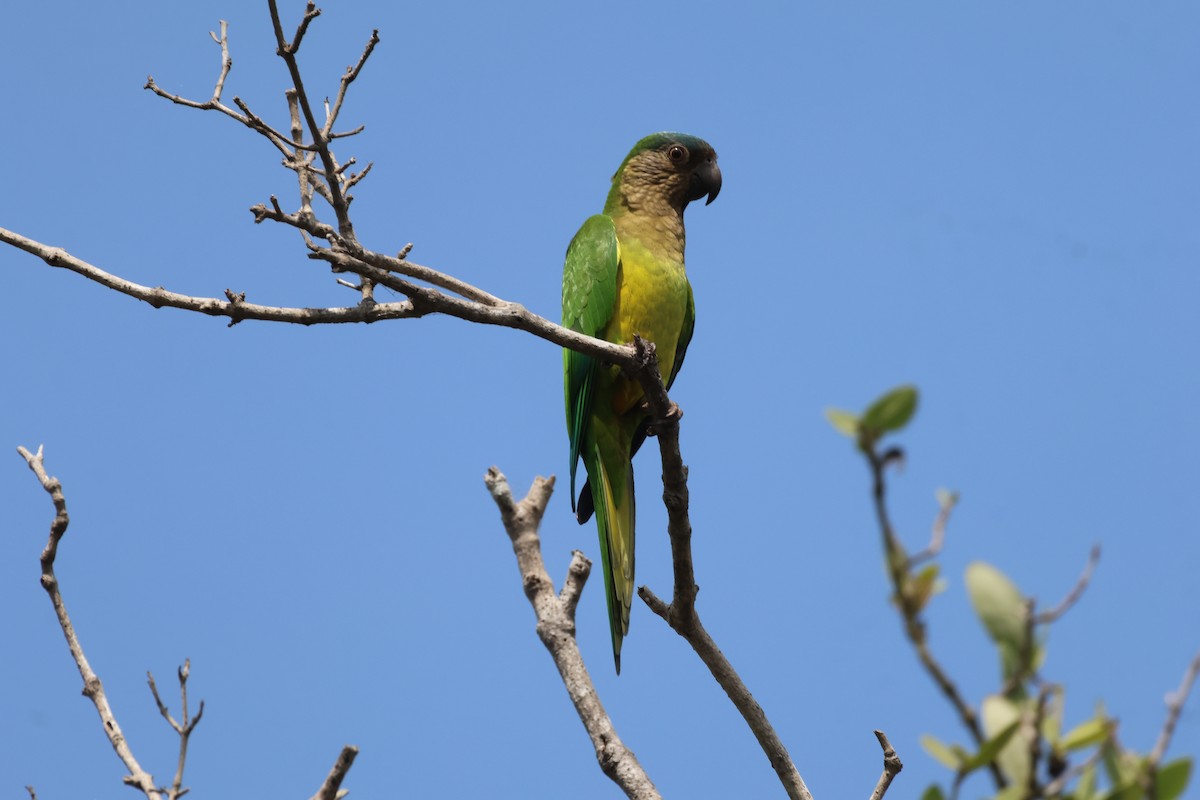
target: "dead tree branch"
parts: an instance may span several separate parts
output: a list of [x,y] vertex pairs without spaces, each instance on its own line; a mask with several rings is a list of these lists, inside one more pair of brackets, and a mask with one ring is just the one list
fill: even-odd
[[574,551],[561,593],[556,593],[543,561],[538,530],[554,487],[554,478],[536,478],[525,498],[518,502],[514,498],[504,475],[493,466],[485,476],[485,483],[499,510],[502,521],[511,541],[521,574],[523,587],[536,615],[538,636],[551,654],[573,704],[592,742],[602,771],[622,789],[628,797],[643,800],[656,800],[661,797],[635,756],[622,742],[600,700],[577,645],[575,637],[575,610],[592,565],[579,551]]
[[59,544],[70,522],[63,488],[58,479],[48,475],[44,467],[43,448],[39,446],[36,455],[23,447],[17,447],[18,452],[24,459],[52,500],[55,510],[55,516],[51,523],[48,541],[41,555],[41,583],[49,596],[70,651],[84,684],[83,694],[91,700],[100,717],[104,732],[111,746],[130,774],[124,777],[125,783],[138,789],[150,800],[162,800],[162,794],[157,787],[151,774],[144,770],[137,761],[112,710],[100,679],[90,666],[66,608],[54,569]]

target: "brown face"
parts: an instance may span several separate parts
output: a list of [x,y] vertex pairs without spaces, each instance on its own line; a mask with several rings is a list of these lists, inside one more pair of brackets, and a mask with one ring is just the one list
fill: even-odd
[[658,148],[639,154],[627,164],[624,177],[627,193],[648,201],[649,193],[660,193],[670,205],[681,211],[691,202],[707,196],[707,203],[711,203],[720,192],[722,179],[715,151],[707,145],[690,150],[683,142],[669,142]]

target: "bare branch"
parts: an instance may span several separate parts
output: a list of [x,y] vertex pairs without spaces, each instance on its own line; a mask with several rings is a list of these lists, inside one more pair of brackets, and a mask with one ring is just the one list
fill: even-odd
[[903,769],[903,765],[885,733],[880,730],[874,730],[875,734],[883,751],[884,759],[883,771],[871,795],[869,800],[882,800],[895,777]]
[[536,478],[525,498],[517,503],[504,475],[493,466],[484,477],[485,483],[499,510],[504,527],[510,538],[521,574],[523,587],[537,618],[536,632],[552,657],[574,706],[592,742],[602,771],[622,789],[628,797],[643,800],[658,800],[660,795],[632,752],[623,744],[599,698],[575,639],[575,609],[590,569],[590,563],[577,550],[573,553],[570,569],[561,594],[556,593],[543,561],[538,530],[554,487],[554,478]]
[[683,464],[679,443],[679,423],[682,413],[670,400],[663,386],[653,344],[635,337],[634,347],[637,359],[635,370],[654,418],[652,429],[659,441],[663,473],[663,500],[668,512],[668,531],[672,552],[674,576],[673,600],[668,606],[646,586],[638,588],[639,595],[649,608],[690,644],[738,710],[755,736],[788,794],[794,800],[811,800],[811,795],[784,745],[763,711],[731,664],[702,625],[695,607],[698,588],[695,583],[691,547],[692,528],[688,511],[687,467]]
[[940,503],[939,510],[932,526],[930,543],[925,549],[915,554],[908,559],[908,565],[910,569],[926,561],[931,560],[939,554],[944,544],[946,528],[951,514],[956,503],[952,493],[951,498]]
[[83,694],[91,700],[100,717],[105,736],[129,773],[124,779],[125,783],[138,789],[150,800],[162,800],[151,774],[142,769],[135,757],[110,706],[100,678],[92,669],[86,657],[66,608],[54,569],[58,546],[70,522],[61,482],[48,475],[44,466],[43,449],[40,445],[35,455],[22,446],[17,449],[52,500],[56,513],[50,527],[48,542],[41,555],[41,583],[49,596],[70,651],[84,684]]
[[224,20],[220,20],[220,27],[221,33],[219,38],[210,31],[210,36],[220,45],[222,56],[222,66],[211,100],[213,104],[219,103],[225,81],[232,67],[232,59],[229,52],[227,35],[228,23]]
[[328,112],[323,132],[325,136],[331,139],[355,134],[362,131],[362,126],[349,133],[341,134],[332,134],[332,129],[339,114],[349,85],[355,80],[379,41],[378,29],[374,29],[364,49],[355,66],[348,67],[341,79],[337,96],[331,111]]
[[[303,117],[314,147],[322,163],[326,175],[336,175],[336,164],[328,146],[329,140],[317,122],[303,82],[295,55],[310,22],[321,13],[312,1],[308,3],[305,14],[290,45],[284,39],[276,0],[268,0],[269,7],[277,42],[277,53],[284,61],[289,71]],[[353,225],[349,217],[348,203],[337,181],[331,180],[328,184],[331,206],[337,218],[339,235],[346,240],[355,241]]]
[[1200,672],[1200,652],[1197,652],[1187,668],[1179,686],[1174,692],[1168,694],[1166,700],[1167,714],[1155,744],[1145,763],[1145,784],[1148,797],[1154,797],[1157,771],[1171,742],[1175,729],[1189,695]]
[[1081,597],[1088,586],[1101,555],[1101,549],[1099,544],[1095,544],[1091,549],[1088,560],[1082,573],[1075,585],[1059,604],[1054,608],[1036,615],[1035,621],[1039,624],[1046,624],[1053,623],[1067,612]]
[[342,750],[318,792],[312,796],[311,800],[339,800],[349,792],[339,788],[353,764],[359,752],[358,747],[351,745],[345,745]]
[[178,722],[170,715],[169,711],[159,695],[153,675],[148,671],[147,676],[149,686],[156,704],[160,713],[180,738],[180,744],[177,768],[171,788],[167,790],[167,800],[177,800],[190,790],[182,787],[183,776],[186,763],[188,744],[192,733],[202,717],[205,704],[201,701],[198,712],[194,718],[189,718],[187,687],[187,681],[190,674],[190,659],[185,659],[185,664],[178,669],[178,677],[181,693],[182,723]]
[[296,142],[289,142],[286,136],[273,128],[252,112],[236,95],[232,101],[244,114],[239,114],[221,102],[225,82],[232,68],[232,59],[229,52],[227,31],[228,23],[224,20],[220,20],[221,33],[220,38],[210,31],[210,37],[221,47],[221,68],[211,96],[207,101],[194,101],[166,91],[157,85],[152,75],[148,77],[144,88],[150,90],[155,94],[178,105],[201,110],[216,110],[262,134],[286,155],[290,155],[288,145],[299,148],[304,147]]
[[250,319],[305,325],[354,322],[369,323],[382,320],[418,316],[411,302],[378,303],[365,306],[321,308],[295,308],[268,306],[251,303],[220,300],[216,298],[194,297],[172,292],[160,287],[152,288],[129,281],[108,273],[93,265],[72,256],[64,250],[34,241],[0,227],[0,240],[39,257],[51,266],[65,268],[116,291],[147,303],[156,308],[171,307],[216,316],[227,317],[235,321]]

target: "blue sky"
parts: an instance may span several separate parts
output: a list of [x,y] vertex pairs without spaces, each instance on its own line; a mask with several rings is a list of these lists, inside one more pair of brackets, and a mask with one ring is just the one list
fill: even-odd
[[[917,418],[901,439],[910,459],[892,483],[894,519],[914,548],[926,540],[939,485],[962,492],[942,563],[950,584],[930,610],[931,646],[975,703],[998,686],[996,659],[967,602],[961,572],[975,558],[991,562],[1048,605],[1071,588],[1094,541],[1105,553],[1089,594],[1051,633],[1045,676],[1067,684],[1067,722],[1083,721],[1103,698],[1129,746],[1149,750],[1163,719],[1163,700],[1200,644],[1192,587],[1200,557],[1198,342],[1200,10],[1188,3],[852,4],[376,4],[327,2],[301,53],[310,93],[330,93],[375,26],[383,39],[342,114],[368,131],[337,151],[377,163],[352,207],[361,240],[384,252],[414,241],[413,257],[556,319],[563,250],[580,222],[601,207],[612,172],[634,140],[657,129],[687,130],[716,146],[726,183],[717,203],[689,210],[689,264],[699,323],[673,397],[684,409],[700,613],[772,719],[818,799],[868,795],[881,766],[872,728],[887,730],[907,766],[888,796],[913,797],[945,773],[917,745],[920,734],[966,738],[903,640],[887,594],[864,464],[822,418],[826,406],[860,407],[889,386],[912,381],[923,390]],[[52,507],[13,448],[45,443],[48,468],[64,482],[73,520],[58,563],[67,604],[136,754],[163,781],[173,772],[175,744],[143,685],[149,668],[163,687],[190,656],[193,697],[208,701],[188,762],[193,796],[311,796],[344,742],[363,748],[347,785],[357,797],[614,797],[534,629],[512,554],[481,476],[495,463],[522,492],[536,474],[566,474],[559,351],[527,335],[442,319],[308,329],[218,320],[139,304],[11,249],[0,249],[9,305],[0,323],[6,390],[0,431],[0,592],[6,644],[0,664],[0,712],[13,735],[0,756],[8,796],[33,783],[42,798],[128,795],[36,578]],[[247,208],[274,193],[291,207],[295,181],[268,144],[224,117],[174,107],[142,90],[148,72],[167,90],[207,98],[219,61],[207,32],[227,18],[235,64],[225,90],[282,127],[286,71],[274,52],[265,4],[130,1],[119,8],[80,2],[25,3],[8,9],[1,50],[7,190],[0,195],[0,224],[140,282],[211,297],[230,287],[258,303],[324,306],[353,302],[287,229],[253,224]],[[749,732],[684,643],[639,605],[615,677],[599,580],[587,586],[579,612],[579,641],[617,729],[667,797],[776,796],[775,778]],[[639,460],[639,582],[669,593],[670,564],[652,447]],[[553,498],[542,533],[549,570],[560,581],[574,547],[596,557],[595,530],[572,522],[565,489]],[[1200,701],[1182,718],[1171,753],[1200,753]]]

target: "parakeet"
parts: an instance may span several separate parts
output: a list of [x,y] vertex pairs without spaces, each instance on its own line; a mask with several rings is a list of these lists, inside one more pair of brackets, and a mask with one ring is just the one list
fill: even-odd
[[[586,220],[569,245],[565,258],[562,301],[564,327],[616,343],[630,343],[636,334],[656,344],[660,370],[670,388],[683,361],[694,328],[694,302],[684,265],[685,233],[683,216],[687,203],[706,197],[709,204],[717,197],[722,183],[716,153],[707,142],[687,134],[664,132],[644,137],[634,146],[615,173],[603,212]],[[622,640],[628,630],[634,583],[635,508],[632,457],[646,437],[649,420],[640,385],[622,374],[618,367],[564,348],[565,405],[569,438],[572,507],[582,525],[595,509],[615,665],[619,675]],[[575,495],[577,464],[582,458],[588,477],[576,504]]]

